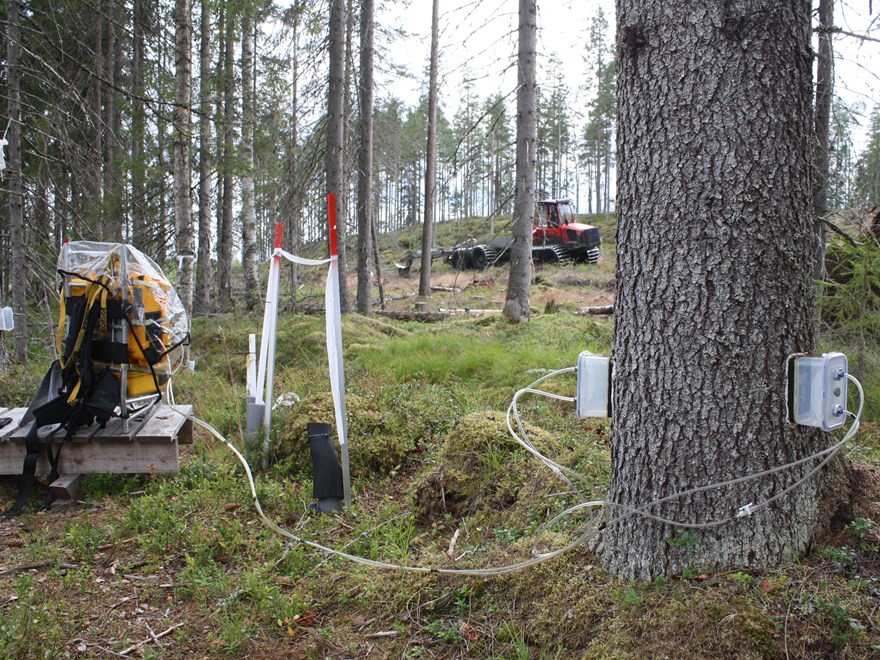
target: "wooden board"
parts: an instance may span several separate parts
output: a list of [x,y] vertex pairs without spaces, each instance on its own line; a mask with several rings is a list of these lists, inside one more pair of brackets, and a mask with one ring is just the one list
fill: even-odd
[[[178,444],[174,442],[164,443],[141,443],[137,441],[124,442],[82,443],[64,443],[60,454],[59,469],[60,474],[109,473],[117,474],[140,473],[166,473],[178,471],[179,467]],[[25,452],[23,444],[15,442],[2,442],[0,446],[0,474],[9,475],[21,474]],[[36,475],[46,475],[50,474],[50,465],[44,454],[37,462]]]
[[[64,442],[60,457],[59,472],[63,474],[107,473],[164,473],[177,471],[179,467],[179,443],[192,444],[192,421],[182,414],[165,405],[161,405],[143,419],[130,420],[126,431],[123,420],[111,419],[103,429],[96,425],[77,430],[73,436]],[[16,408],[2,415],[13,418],[13,422],[0,431],[0,475],[21,474],[25,453],[24,444],[30,425],[19,428],[18,423],[26,412],[26,408]],[[37,464],[37,475],[48,475],[50,471],[48,460],[42,455]],[[40,428],[40,438],[46,437],[57,425]],[[192,406],[177,406],[183,413],[191,414]],[[57,450],[61,434],[57,434],[54,445]]]
[[[66,441],[75,443],[88,442],[102,442],[130,441],[137,440],[143,442],[171,442],[176,438],[181,444],[192,444],[192,421],[165,405],[160,405],[146,417],[128,421],[127,430],[125,420],[114,418],[109,420],[103,429],[97,424],[79,429]],[[29,425],[17,429],[17,424],[26,409],[14,409],[22,411],[10,426],[14,427],[9,440],[23,442],[29,430]],[[184,412],[191,414],[192,406],[177,406]],[[41,429],[40,436],[48,435],[51,427],[47,426],[45,431]]]
[[82,480],[82,475],[78,474],[65,474],[58,478],[49,485],[50,491],[58,498],[72,500],[76,499],[79,492]]
[[8,417],[12,419],[12,422],[0,430],[0,442],[5,440],[15,433],[18,429],[19,422],[26,412],[27,408],[15,408],[4,413],[2,417]]

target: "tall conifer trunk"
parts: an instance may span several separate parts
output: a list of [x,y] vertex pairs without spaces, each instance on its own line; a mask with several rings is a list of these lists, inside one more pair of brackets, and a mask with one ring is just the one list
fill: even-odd
[[21,73],[19,61],[20,53],[20,9],[18,0],[7,0],[6,44],[7,48],[6,60],[8,92],[7,97],[9,122],[7,132],[9,162],[8,167],[8,190],[10,258],[14,324],[13,337],[13,356],[16,362],[26,365],[28,360],[27,287],[27,270],[25,261],[26,247],[24,237],[23,195],[21,155]]
[[433,0],[430,56],[427,137],[422,244],[419,295],[423,297],[431,297],[431,287],[432,258],[435,192],[437,175],[437,161],[436,148],[438,89],[439,41],[439,0]]
[[372,286],[371,273],[373,261],[373,239],[372,235],[373,213],[373,59],[374,24],[373,0],[362,0],[361,5],[360,28],[359,126],[357,215],[358,219],[358,281],[356,306],[358,313],[367,314],[372,313]]
[[815,242],[812,208],[812,84],[809,0],[783,3],[759,0],[670,3],[663,0],[618,0],[618,253],[615,307],[612,457],[609,520],[602,539],[605,566],[616,575],[642,579],[689,569],[703,571],[767,566],[798,557],[823,528],[822,483],[816,478],[749,516],[736,518],[739,507],[765,500],[800,479],[813,464],[785,470],[767,478],[672,499],[649,509],[650,514],[681,522],[700,523],[733,519],[718,527],[691,530],[629,514],[630,510],[692,488],[757,473],[812,454],[828,443],[822,433],[788,424],[785,400],[787,356],[814,350],[815,302],[811,271]]
[[528,321],[531,313],[530,302],[532,262],[531,247],[532,224],[535,210],[537,127],[537,89],[536,85],[537,29],[537,8],[535,0],[519,0],[519,33],[516,158],[516,170],[510,274],[503,315],[515,323]]
[[194,252],[190,163],[191,124],[190,119],[190,103],[192,68],[191,53],[192,29],[192,8],[190,0],[175,0],[175,97],[174,114],[173,165],[174,183],[173,202],[176,233],[176,251],[179,261],[179,268],[176,288],[187,313],[192,314],[193,290]]

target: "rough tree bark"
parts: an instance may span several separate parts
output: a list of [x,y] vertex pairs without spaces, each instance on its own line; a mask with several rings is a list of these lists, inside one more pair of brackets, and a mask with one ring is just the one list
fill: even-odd
[[190,0],[175,0],[175,91],[173,153],[174,187],[174,213],[176,233],[176,251],[180,262],[176,288],[187,313],[191,315],[193,296],[194,249],[189,145],[191,140],[190,103],[192,69],[191,52],[192,30],[192,8]]
[[8,126],[7,132],[8,146],[8,190],[10,258],[14,324],[13,337],[13,359],[20,364],[26,365],[28,360],[27,295],[27,272],[25,260],[26,249],[24,237],[23,194],[21,159],[21,73],[19,61],[20,51],[20,9],[18,0],[10,0],[7,4],[6,43],[7,92]]
[[[704,3],[671,3],[660,0],[617,0],[618,100],[618,252],[614,343],[614,413],[609,518],[603,537],[604,565],[615,575],[641,579],[682,571],[765,566],[788,560],[803,552],[823,527],[822,485],[816,478],[754,514],[715,528],[690,532],[628,513],[616,504],[635,508],[684,490],[766,470],[809,455],[826,445],[823,434],[787,423],[785,399],[786,357],[814,349],[815,303],[811,269],[816,244],[812,205],[810,0],[782,3],[771,0],[711,0]],[[735,516],[740,506],[763,500],[797,481],[815,463],[744,484],[671,500],[651,508],[650,513],[679,521],[703,523]]]
[[356,310],[362,314],[372,314],[372,284],[371,275],[373,256],[372,228],[373,214],[373,190],[372,186],[373,170],[373,69],[374,47],[374,7],[373,0],[362,0],[360,19],[360,47],[359,116],[358,182],[357,214],[358,220],[358,253]]
[[434,209],[435,190],[437,175],[436,132],[438,91],[437,87],[439,56],[439,0],[433,0],[429,76],[426,160],[422,245],[419,295],[426,298],[431,296],[432,253],[433,241]]
[[[342,199],[345,188],[345,182],[343,177],[344,133],[343,127],[344,117],[344,69],[346,9],[345,0],[331,0],[330,5],[329,36],[329,80],[326,136],[327,142],[325,162],[327,186],[328,193],[334,193],[338,200]],[[345,255],[346,221],[343,213],[337,225],[339,268],[340,308],[343,313],[351,312],[351,302],[347,282],[347,273]]]
[[510,274],[503,313],[510,320],[517,323],[529,320],[531,311],[530,304],[530,291],[532,267],[531,246],[532,221],[535,210],[535,175],[537,131],[536,93],[537,9],[535,0],[519,0],[519,28],[517,112],[516,163],[516,172],[510,269]]
[[242,234],[243,266],[245,281],[245,298],[247,309],[254,309],[259,300],[258,259],[256,232],[256,213],[254,195],[254,129],[255,125],[254,94],[254,40],[253,5],[247,3],[243,9],[242,22],[242,39],[241,70],[242,92],[242,138],[243,172],[241,180],[242,202]]

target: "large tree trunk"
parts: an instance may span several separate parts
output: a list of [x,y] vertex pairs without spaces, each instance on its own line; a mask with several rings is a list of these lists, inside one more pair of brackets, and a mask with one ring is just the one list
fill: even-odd
[[677,498],[646,509],[652,515],[687,523],[731,522],[709,529],[680,528],[628,513],[653,501],[696,487],[756,473],[812,454],[827,442],[821,433],[787,423],[785,395],[787,356],[814,349],[814,287],[810,276],[815,240],[812,210],[810,0],[787,3],[757,0],[670,3],[663,0],[618,0],[618,252],[614,343],[612,463],[608,524],[603,535],[603,563],[615,575],[644,579],[689,568],[707,571],[736,567],[761,567],[792,559],[805,550],[822,527],[820,482],[813,479],[750,516],[736,518],[739,507],[763,501],[800,479],[813,464],[785,470],[767,478]]
[[431,297],[431,285],[434,209],[435,190],[437,177],[436,134],[438,91],[437,87],[439,56],[439,0],[433,0],[430,58],[427,136],[424,205],[419,295],[423,297]]
[[[325,160],[327,191],[336,195],[337,200],[344,199],[345,183],[343,175],[344,135],[343,125],[344,119],[344,68],[346,9],[345,0],[330,0],[329,40],[329,77],[326,137],[327,143]],[[337,224],[340,302],[341,312],[346,313],[351,311],[351,302],[347,282],[347,273],[345,257],[346,221],[344,211]]]
[[20,88],[21,72],[19,63],[20,47],[20,9],[18,0],[8,0],[7,5],[6,40],[7,51],[6,55],[8,112],[9,121],[7,130],[9,165],[9,177],[8,190],[10,259],[14,322],[13,339],[13,356],[16,362],[26,365],[28,360],[27,291],[27,271],[25,261],[26,247],[24,239],[23,194],[21,152],[21,92]]
[[356,305],[357,311],[362,314],[372,314],[372,284],[371,275],[373,256],[372,225],[373,219],[373,74],[374,10],[373,0],[362,0],[360,22],[360,49],[359,126],[360,137],[358,155],[358,193],[357,206],[358,228],[358,279]]
[[518,64],[516,173],[510,268],[510,275],[503,314],[514,323],[528,321],[531,313],[530,302],[530,291],[532,266],[531,245],[532,223],[535,210],[535,172],[537,137],[536,87],[537,25],[537,9],[535,0],[519,0],[519,38]]
[[176,55],[175,72],[174,136],[173,141],[174,211],[176,234],[176,250],[179,261],[179,269],[176,289],[186,310],[191,316],[193,297],[194,245],[192,219],[190,160],[191,125],[190,118],[190,103],[192,68],[191,53],[192,29],[192,9],[190,0],[175,0],[175,51]]
[[199,85],[200,105],[199,128],[199,176],[198,195],[199,203],[198,226],[198,247],[194,301],[194,311],[199,314],[208,312],[211,299],[211,189],[212,170],[211,153],[211,91],[210,72],[211,36],[210,27],[211,3],[207,0],[201,0],[200,34],[200,76]]
[[814,205],[817,239],[817,248],[814,261],[813,276],[817,279],[823,278],[825,273],[825,252],[826,234],[823,220],[828,213],[828,194],[830,151],[830,121],[834,76],[832,43],[833,11],[834,0],[819,0],[819,22],[818,51],[815,110],[815,129],[816,143],[815,158],[816,174],[814,196]]
[[243,265],[245,281],[245,298],[247,309],[253,309],[259,300],[258,259],[256,232],[256,215],[254,195],[254,147],[253,143],[255,122],[254,109],[254,27],[252,17],[254,9],[250,6],[245,6],[242,21],[242,54],[241,58],[242,84],[242,132],[243,174],[241,182],[242,192],[242,217]]

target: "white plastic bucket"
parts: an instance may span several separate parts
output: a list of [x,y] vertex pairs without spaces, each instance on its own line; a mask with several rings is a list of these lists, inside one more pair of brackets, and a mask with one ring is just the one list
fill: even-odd
[[11,307],[0,308],[0,331],[9,331],[14,329],[14,324],[13,311]]

